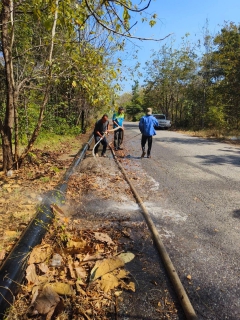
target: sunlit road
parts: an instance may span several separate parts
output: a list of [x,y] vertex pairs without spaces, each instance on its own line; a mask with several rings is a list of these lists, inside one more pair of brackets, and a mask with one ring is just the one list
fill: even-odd
[[[140,177],[138,186],[144,196],[144,200],[161,236],[176,269],[188,293],[191,301],[200,319],[240,319],[240,165],[240,146],[202,139],[170,131],[159,130],[154,138],[151,159],[141,159],[140,136],[134,137],[139,132],[137,123],[125,123],[125,151],[132,164],[138,167]],[[143,181],[142,175],[145,174],[155,182],[155,188],[150,188]]]

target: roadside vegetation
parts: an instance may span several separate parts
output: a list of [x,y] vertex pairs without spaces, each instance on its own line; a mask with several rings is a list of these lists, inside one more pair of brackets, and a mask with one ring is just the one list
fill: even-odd
[[211,35],[206,22],[203,32],[203,38],[198,40],[195,44],[190,42],[188,33],[183,37],[181,46],[176,49],[173,41],[170,45],[164,44],[159,51],[154,52],[149,60],[145,63],[144,84],[142,87],[137,80],[132,87],[132,92],[123,94],[119,101],[126,107],[129,119],[134,120],[139,120],[147,107],[152,107],[155,113],[163,113],[173,122],[173,128],[196,131],[203,135],[208,135],[220,137],[233,135],[240,136],[240,96],[239,91],[240,71],[240,27],[232,22],[225,22],[220,31],[216,35]]
[[115,107],[115,98],[119,85],[121,59],[117,59],[115,53],[124,49],[126,38],[135,38],[131,34],[130,13],[141,14],[142,23],[147,21],[152,27],[155,23],[155,15],[145,16],[144,10],[149,7],[150,1],[141,2],[140,6],[135,6],[125,0],[115,1],[106,1],[46,0],[40,1],[36,0],[16,1],[1,1],[0,6],[0,129],[2,144],[3,172],[20,167],[24,159],[32,149],[39,135],[55,133],[59,135],[85,132],[89,124],[102,112],[106,112]]

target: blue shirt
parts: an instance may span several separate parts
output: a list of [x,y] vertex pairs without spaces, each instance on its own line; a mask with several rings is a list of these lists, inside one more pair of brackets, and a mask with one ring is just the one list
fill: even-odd
[[[124,113],[114,113],[112,119],[113,121],[117,122],[118,125],[122,127],[124,119]],[[115,124],[114,123],[113,128],[115,128],[118,126]]]
[[142,134],[146,136],[151,136],[156,135],[156,133],[154,127],[154,126],[158,126],[158,122],[156,118],[154,116],[150,115],[144,115],[140,120],[139,124],[139,128]]

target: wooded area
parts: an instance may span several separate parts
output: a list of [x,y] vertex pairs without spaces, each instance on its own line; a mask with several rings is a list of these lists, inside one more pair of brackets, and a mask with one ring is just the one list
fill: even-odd
[[[126,0],[115,1],[81,0],[41,0],[3,0],[0,5],[1,15],[1,45],[0,82],[0,129],[2,141],[3,161],[3,170],[5,171],[19,166],[24,158],[30,151],[40,132],[55,133],[79,132],[79,124],[83,132],[87,124],[85,120],[96,116],[99,110],[110,110],[118,84],[113,85],[113,79],[117,79],[118,68],[121,63],[120,59],[114,62],[114,53],[124,48],[124,37],[132,37],[129,31],[131,27],[129,21],[131,11],[142,13],[149,5],[151,1],[146,1],[146,6],[142,2],[141,7],[133,6]],[[149,24],[154,25],[154,17],[149,19]],[[20,152],[19,144],[25,145],[24,150]]]
[[191,44],[187,34],[182,40],[182,43],[179,49],[174,49],[174,42],[170,45],[163,45],[161,49],[153,54],[145,66],[144,83],[142,88],[137,80],[132,87],[132,95],[125,94],[121,97],[121,101],[127,108],[128,113],[132,119],[138,120],[147,107],[152,107],[155,113],[164,113],[172,122],[176,128],[194,129],[211,128],[228,132],[235,130],[239,131],[240,118],[240,27],[232,23],[225,23],[220,32],[211,36],[207,26],[203,27],[203,40],[199,39],[197,44]]

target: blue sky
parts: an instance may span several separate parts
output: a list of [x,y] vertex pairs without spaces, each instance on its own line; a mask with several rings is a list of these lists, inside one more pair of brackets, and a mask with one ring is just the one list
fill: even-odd
[[[146,12],[150,15],[157,12],[158,19],[157,23],[152,29],[147,23],[143,23],[140,21],[141,17],[136,14],[131,14],[132,23],[139,22],[132,30],[133,35],[139,37],[153,38],[157,39],[164,38],[167,34],[172,34],[171,37],[175,39],[175,45],[180,44],[182,38],[186,33],[190,33],[189,39],[196,44],[198,39],[203,39],[203,27],[206,26],[206,20],[208,20],[208,27],[210,34],[214,35],[219,31],[224,24],[224,21],[230,22],[231,21],[237,24],[240,23],[240,0],[157,0],[153,0]],[[135,40],[127,41],[127,45],[125,53],[121,53],[121,57],[123,60],[123,64],[129,67],[133,67],[138,60],[143,68],[145,62],[150,60],[150,56],[153,50],[157,51],[166,43],[170,44],[170,38],[160,42],[150,41],[143,41]],[[124,87],[123,92],[131,92],[131,87],[133,84],[133,80],[125,73],[128,80],[123,81]],[[138,59],[134,60],[132,56],[138,49]],[[140,0],[136,1],[133,3],[140,3]],[[138,79],[140,83],[142,83],[142,79]],[[137,45],[135,48],[133,43]]]

